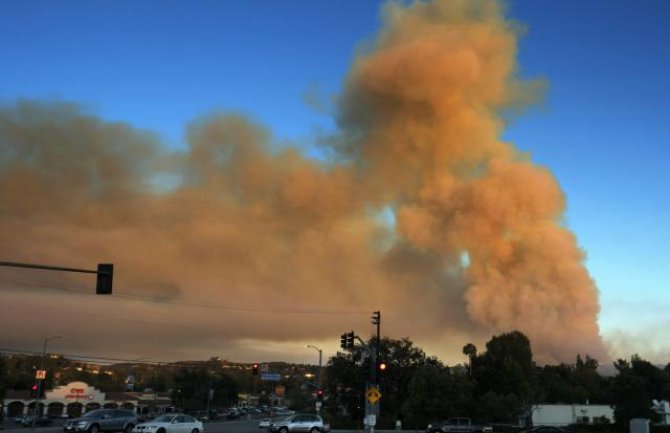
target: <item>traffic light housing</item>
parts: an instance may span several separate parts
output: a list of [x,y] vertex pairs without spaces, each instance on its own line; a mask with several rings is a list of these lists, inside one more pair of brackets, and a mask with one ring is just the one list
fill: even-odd
[[257,376],[259,372],[259,365],[258,363],[254,363],[252,366],[252,374],[255,376]]
[[96,294],[108,295],[112,295],[113,269],[113,264],[98,264],[97,273]]
[[38,398],[39,396],[39,388],[40,388],[38,383],[34,383],[31,388],[30,391],[30,397],[33,398]]
[[353,331],[350,331],[352,332],[342,334],[341,337],[341,348],[346,349],[353,349],[354,347],[354,341],[355,335]]
[[324,390],[320,388],[316,391],[317,400],[322,402],[324,394]]

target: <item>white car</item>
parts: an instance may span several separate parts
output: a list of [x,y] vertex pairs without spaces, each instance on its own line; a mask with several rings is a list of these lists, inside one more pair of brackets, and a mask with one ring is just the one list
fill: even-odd
[[271,423],[271,419],[269,418],[264,418],[259,421],[259,425],[258,427],[262,429],[269,429]]
[[202,433],[204,430],[202,422],[197,420],[189,415],[178,413],[170,413],[161,415],[148,422],[139,424],[133,429],[133,433]]

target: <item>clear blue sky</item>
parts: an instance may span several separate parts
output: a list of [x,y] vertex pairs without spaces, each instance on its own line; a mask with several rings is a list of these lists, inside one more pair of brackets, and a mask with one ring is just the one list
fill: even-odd
[[[18,98],[54,99],[78,102],[105,119],[125,121],[158,134],[173,147],[181,147],[184,123],[213,109],[239,110],[268,125],[278,137],[307,143],[315,128],[332,126],[332,118],[309,107],[302,98],[310,91],[325,97],[337,93],[356,46],[380,26],[378,1],[318,2],[307,0],[277,2],[257,1],[7,1],[0,4],[0,102],[7,104]],[[667,166],[670,138],[670,1],[643,1],[568,0],[557,2],[511,1],[508,15],[528,27],[520,43],[519,59],[522,76],[544,76],[550,84],[544,102],[512,121],[504,137],[532,154],[533,160],[552,169],[566,193],[568,202],[567,222],[588,254],[588,267],[601,291],[601,325],[606,336],[619,328],[633,334],[669,327],[670,240],[670,171]],[[670,337],[660,332],[650,349],[670,355]]]

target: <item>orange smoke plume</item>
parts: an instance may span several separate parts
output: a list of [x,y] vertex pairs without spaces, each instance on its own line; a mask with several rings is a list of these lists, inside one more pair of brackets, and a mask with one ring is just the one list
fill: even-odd
[[[181,358],[214,355],[238,359],[278,356],[292,358],[270,342],[336,341],[341,331],[369,324],[369,312],[381,309],[385,335],[411,338],[430,353],[455,359],[466,342],[482,343],[493,334],[518,329],[528,335],[540,360],[572,360],[577,352],[602,359],[607,356],[599,334],[597,290],[588,274],[574,236],[560,223],[565,206],[562,193],[552,175],[500,139],[503,113],[530,103],[543,87],[537,82],[523,82],[516,76],[516,33],[496,2],[466,0],[386,6],[385,25],[376,39],[356,57],[338,104],[339,129],[331,141],[339,159],[325,163],[309,159],[297,148],[276,149],[270,132],[239,115],[211,115],[188,126],[188,150],[168,152],[154,136],[122,124],[103,122],[72,105],[20,102],[0,112],[0,256],[10,260],[80,267],[82,263],[115,262],[115,292],[121,296],[104,299],[73,294],[67,290],[88,285],[83,279],[57,275],[31,277],[30,285],[63,288],[67,294],[25,290],[26,274],[1,270],[0,326],[21,323],[16,342],[55,326],[26,320],[22,310],[42,308],[69,337],[71,351],[106,350],[114,342],[117,354]],[[148,347],[146,342],[170,338],[170,348]]]

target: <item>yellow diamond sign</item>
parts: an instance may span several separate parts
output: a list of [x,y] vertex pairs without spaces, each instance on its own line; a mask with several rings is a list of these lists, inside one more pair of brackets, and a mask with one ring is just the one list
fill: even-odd
[[376,404],[376,402],[380,399],[382,395],[381,393],[376,387],[372,386],[367,390],[366,395],[365,393],[367,399],[370,404]]

